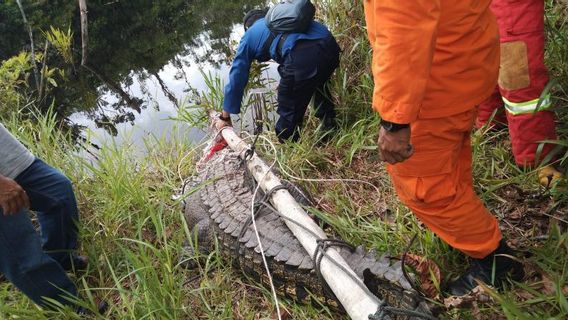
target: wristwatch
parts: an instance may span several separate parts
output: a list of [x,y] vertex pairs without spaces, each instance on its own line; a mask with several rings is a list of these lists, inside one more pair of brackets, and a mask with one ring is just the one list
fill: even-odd
[[391,132],[396,132],[402,129],[409,128],[409,124],[399,124],[391,122],[385,120],[381,120],[381,125],[386,131]]

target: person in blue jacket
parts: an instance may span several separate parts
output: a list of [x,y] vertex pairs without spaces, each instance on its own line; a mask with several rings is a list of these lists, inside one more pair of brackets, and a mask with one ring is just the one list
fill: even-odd
[[265,22],[266,10],[252,10],[245,15],[244,22],[245,33],[241,40],[229,74],[229,81],[225,88],[225,95],[222,114],[216,124],[217,129],[231,125],[230,114],[239,114],[241,110],[241,103],[253,60],[264,62],[272,59],[279,64],[278,71],[281,77],[277,97],[279,118],[274,129],[281,142],[290,139],[295,142],[299,137],[299,129],[302,124],[305,112],[312,97],[314,97],[315,114],[322,122],[322,132],[332,131],[336,126],[336,115],[326,83],[329,79],[339,64],[339,57],[340,49],[335,39],[325,25],[313,20],[308,29],[303,33],[272,34]]

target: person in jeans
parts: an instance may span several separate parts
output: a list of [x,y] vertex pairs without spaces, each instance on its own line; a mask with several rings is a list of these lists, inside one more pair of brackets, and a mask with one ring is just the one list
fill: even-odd
[[[64,305],[72,305],[68,298],[77,296],[77,288],[67,275],[66,271],[86,268],[86,258],[77,255],[74,251],[77,249],[77,223],[79,219],[76,200],[70,181],[60,172],[34,156],[0,124],[0,272],[13,284],[35,303],[43,307],[52,307],[44,298],[54,299]],[[35,230],[27,210],[35,210],[41,229],[41,237]]]
[[275,127],[276,134],[281,142],[289,139],[295,142],[299,137],[299,131],[309,102],[314,97],[315,116],[322,121],[322,132],[330,132],[336,128],[336,116],[333,103],[330,99],[330,95],[326,84],[339,64],[339,47],[331,33],[323,24],[313,21],[305,32],[299,33],[272,34],[264,20],[266,10],[252,10],[244,17],[244,27],[246,31],[241,40],[229,74],[229,82],[225,88],[225,96],[222,113],[216,125],[218,129],[231,124],[230,114],[239,114],[241,110],[241,103],[245,88],[248,81],[250,68],[253,60],[263,62],[272,59],[279,64],[278,71],[281,77],[279,84],[277,97],[279,118]]

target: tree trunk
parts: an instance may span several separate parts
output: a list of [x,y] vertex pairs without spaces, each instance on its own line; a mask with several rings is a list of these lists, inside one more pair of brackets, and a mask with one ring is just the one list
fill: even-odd
[[46,40],[45,45],[44,54],[43,52],[42,68],[41,72],[40,85],[38,91],[39,98],[40,104],[43,103],[44,94],[45,90],[45,78],[46,80],[45,74],[47,67],[47,53],[49,46],[49,41]]
[[150,72],[150,74],[154,76],[157,80],[163,91],[165,96],[173,103],[175,107],[179,109],[179,105],[178,101],[175,96],[169,89],[161,78],[157,72]]
[[34,42],[32,30],[31,25],[29,24],[24,11],[23,7],[21,3],[21,0],[16,0],[17,3],[21,13],[24,23],[26,26],[28,30],[28,34],[30,39],[31,51],[31,56],[32,64],[34,72],[34,77],[37,91],[38,90],[40,90],[40,84],[38,68],[36,62],[35,55]]
[[87,62],[88,40],[88,30],[87,7],[87,0],[78,0],[79,4],[80,12],[81,30],[82,48],[82,55],[81,66],[85,66]]
[[87,65],[82,65],[82,67],[89,71],[97,77],[102,83],[106,84],[109,88],[120,96],[127,104],[131,108],[141,114],[141,109],[142,103],[137,99],[133,98],[126,92],[121,88],[120,84],[112,81],[101,73],[98,72],[94,67],[90,67]]

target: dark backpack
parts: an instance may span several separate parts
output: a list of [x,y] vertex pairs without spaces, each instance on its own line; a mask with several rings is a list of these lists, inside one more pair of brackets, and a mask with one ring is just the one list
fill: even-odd
[[314,18],[315,12],[315,8],[310,0],[283,0],[271,8],[269,10],[266,15],[265,20],[267,26],[272,33],[294,33],[296,32],[301,33],[307,30]]

